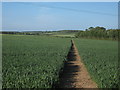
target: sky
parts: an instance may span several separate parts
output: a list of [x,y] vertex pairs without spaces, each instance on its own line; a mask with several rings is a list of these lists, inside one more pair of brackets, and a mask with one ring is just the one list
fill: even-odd
[[2,30],[13,31],[43,31],[70,30],[84,30],[92,26],[93,27],[99,26],[104,27],[108,29],[117,29],[118,27],[118,3],[116,2],[3,2],[2,5]]

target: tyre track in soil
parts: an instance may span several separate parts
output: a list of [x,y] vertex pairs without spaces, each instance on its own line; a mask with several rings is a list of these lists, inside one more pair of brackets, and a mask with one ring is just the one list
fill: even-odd
[[57,86],[60,88],[97,88],[97,84],[93,81],[92,80],[87,70],[82,62],[77,49],[75,45],[73,40],[71,40],[71,47],[67,57],[67,61],[65,63],[63,71],[61,75],[60,76],[60,84]]

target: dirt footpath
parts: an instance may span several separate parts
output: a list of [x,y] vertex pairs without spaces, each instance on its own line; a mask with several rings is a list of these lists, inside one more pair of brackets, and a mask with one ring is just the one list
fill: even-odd
[[63,72],[60,76],[60,81],[59,88],[97,88],[97,84],[91,80],[91,79],[88,72],[87,71],[87,70],[82,62],[80,57],[78,53],[78,51],[73,41],[71,41],[72,45],[71,44],[71,48],[68,54],[68,61],[66,61]]

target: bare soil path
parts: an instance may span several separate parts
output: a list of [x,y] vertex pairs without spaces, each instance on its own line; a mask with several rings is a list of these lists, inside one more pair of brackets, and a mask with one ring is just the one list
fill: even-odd
[[97,84],[93,81],[92,81],[90,76],[87,70],[82,62],[80,57],[78,53],[78,51],[75,45],[73,40],[71,40],[71,48],[68,54],[68,61],[65,62],[64,70],[63,71],[62,75],[60,75],[60,81],[59,88],[97,88]]

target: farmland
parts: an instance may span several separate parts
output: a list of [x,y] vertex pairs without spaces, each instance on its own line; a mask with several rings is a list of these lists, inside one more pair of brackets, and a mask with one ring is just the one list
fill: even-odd
[[96,82],[100,88],[113,88],[118,87],[118,81],[119,83],[118,74],[118,68],[119,70],[118,65],[118,42],[116,41],[99,40],[84,39],[75,39],[76,45],[78,47],[79,53],[90,74],[94,81],[96,81]]
[[[67,60],[66,57],[68,53],[70,46],[70,38],[66,38],[54,37],[50,36],[50,37],[46,36],[26,35],[3,35],[2,59],[3,69],[3,88],[52,88],[53,84],[59,81],[59,72],[62,71],[63,66],[65,61]],[[113,88],[117,87],[118,81],[118,76],[117,78],[118,72],[118,45],[117,41],[103,40],[82,39],[78,38],[74,38],[73,41],[74,39],[75,44],[78,49],[80,55],[83,62],[87,68],[89,73],[93,80],[97,83],[99,88]]]
[[61,88],[61,90],[68,88],[72,89],[88,89],[111,89],[120,90],[120,69],[119,60],[120,56],[119,52],[120,30],[120,18],[118,18],[120,15],[120,2],[95,2],[97,1],[88,2],[87,0],[84,2],[74,1],[67,1],[63,2],[62,0],[59,1],[55,0],[52,1],[48,0],[47,1],[43,0],[36,2],[33,0],[27,0],[26,2],[19,0],[19,2],[14,2],[10,0],[3,0],[3,3],[1,0],[1,7],[0,12],[1,10],[0,37],[0,60],[0,88],[3,89],[36,89],[57,89]]
[[27,36],[7,35],[3,35],[3,54],[2,52],[3,58],[2,57],[3,67],[3,88],[51,88],[53,83],[55,83],[59,78],[59,72],[62,67],[64,63],[65,58],[68,52],[70,45],[69,39],[53,38],[37,36]]

